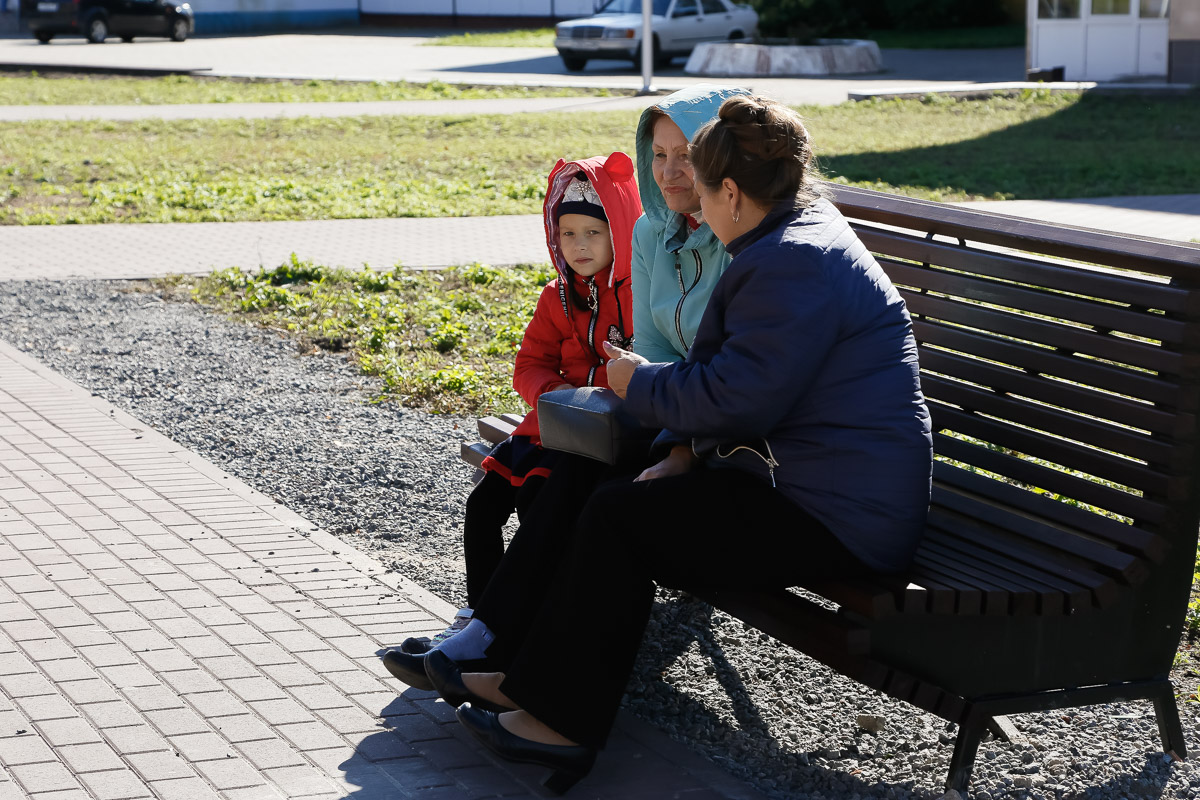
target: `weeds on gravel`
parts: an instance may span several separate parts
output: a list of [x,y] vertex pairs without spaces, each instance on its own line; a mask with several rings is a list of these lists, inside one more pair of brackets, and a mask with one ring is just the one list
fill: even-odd
[[[540,212],[546,172],[558,157],[581,157],[621,150],[632,152],[637,111],[603,113],[319,119],[0,123],[0,224],[277,220],[498,215]],[[1058,95],[1035,90],[1022,95],[973,101],[945,99],[875,101],[802,109],[812,131],[821,168],[833,181],[936,200],[1065,198],[1192,192],[1200,182],[1200,103],[1193,97],[1136,97]]]
[[264,326],[285,331],[316,348],[348,354],[367,373],[383,379],[384,396],[416,408],[442,413],[525,412],[524,402],[511,388],[513,361],[527,322],[532,316],[541,288],[555,276],[549,265],[525,265],[501,269],[479,264],[442,271],[407,271],[398,266],[387,272],[351,271],[317,265],[293,258],[277,268],[250,273],[233,268],[199,279],[174,279],[171,289],[187,288],[197,301]]
[[405,81],[356,81],[245,79],[180,75],[144,78],[100,75],[78,76],[46,75],[33,71],[28,74],[0,75],[0,105],[113,105],[205,103],[247,103],[342,102],[475,99],[608,95],[610,90],[560,87],[472,86],[440,82],[412,83]]

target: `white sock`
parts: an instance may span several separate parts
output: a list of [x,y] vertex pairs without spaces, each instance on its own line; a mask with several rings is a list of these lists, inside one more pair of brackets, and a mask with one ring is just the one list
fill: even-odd
[[496,637],[481,620],[473,619],[462,631],[446,639],[432,649],[438,650],[453,660],[458,661],[470,660],[483,658],[488,647]]

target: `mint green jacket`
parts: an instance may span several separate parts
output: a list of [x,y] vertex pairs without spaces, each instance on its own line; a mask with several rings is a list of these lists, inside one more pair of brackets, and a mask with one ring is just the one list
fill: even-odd
[[[648,109],[641,117],[636,134],[636,154],[639,189],[644,212],[633,230],[632,275],[634,318],[635,352],[655,363],[679,361],[687,355],[713,288],[731,260],[707,223],[691,232],[683,215],[669,210],[653,178],[651,113]],[[657,106],[674,121],[690,141],[706,122],[715,117],[724,99],[747,92],[735,88],[698,84],[665,97]]]

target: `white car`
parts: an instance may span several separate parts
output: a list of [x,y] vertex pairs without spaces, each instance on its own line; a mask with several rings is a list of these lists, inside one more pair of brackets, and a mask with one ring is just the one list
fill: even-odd
[[[748,39],[757,35],[757,13],[750,7],[725,0],[652,0],[653,60],[657,67],[665,67],[674,57],[689,55],[696,44],[703,42]],[[593,16],[561,23],[556,26],[555,45],[567,70],[582,71],[589,59],[631,59],[640,64],[643,21],[641,0],[608,0]]]

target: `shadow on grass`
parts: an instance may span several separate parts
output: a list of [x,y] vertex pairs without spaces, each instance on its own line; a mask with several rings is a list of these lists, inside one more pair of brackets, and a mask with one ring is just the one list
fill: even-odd
[[[872,188],[895,189],[915,196],[955,199],[962,194],[981,199],[1048,199],[1167,194],[1196,192],[1200,184],[1200,91],[1182,96],[1119,96],[1090,94],[1052,114],[965,141],[900,150],[826,156],[820,159],[820,167],[829,179]],[[986,113],[987,105],[963,106],[963,113]]]

